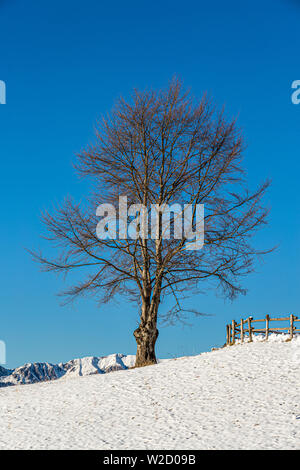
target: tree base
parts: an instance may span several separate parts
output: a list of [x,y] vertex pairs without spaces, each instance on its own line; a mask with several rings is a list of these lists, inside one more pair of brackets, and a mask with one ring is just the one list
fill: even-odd
[[156,327],[149,328],[149,326],[139,326],[139,328],[134,331],[134,335],[136,339],[137,343],[137,347],[136,360],[135,367],[144,367],[144,366],[157,364],[157,361],[155,353],[155,345],[158,335],[158,331]]
[[143,363],[139,363],[134,365],[131,369],[139,368],[148,366],[157,364],[157,361],[153,362],[147,361],[146,363],[146,361]]

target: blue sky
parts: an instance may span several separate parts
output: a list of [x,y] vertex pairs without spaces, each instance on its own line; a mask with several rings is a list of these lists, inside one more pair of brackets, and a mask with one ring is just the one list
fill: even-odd
[[73,155],[93,139],[93,125],[101,113],[106,113],[120,94],[128,97],[133,87],[164,87],[175,73],[181,78],[196,96],[207,90],[219,105],[225,104],[228,112],[238,117],[248,145],[245,154],[245,163],[251,188],[269,176],[273,182],[265,202],[271,207],[270,224],[257,238],[257,246],[267,247],[279,244],[278,250],[257,266],[257,272],[244,280],[249,292],[232,303],[217,297],[214,292],[205,292],[189,301],[211,317],[191,318],[192,327],[179,325],[162,329],[157,346],[158,356],[165,357],[194,354],[224,343],[226,322],[242,317],[292,313],[299,314],[299,201],[299,152],[300,106],[291,103],[291,83],[300,78],[299,59],[300,0],[236,1],[124,1],[101,2],[94,0],[53,0],[49,2],[12,0],[0,1],[0,78],[7,84],[7,105],[0,105],[1,205],[0,338],[7,343],[7,365],[11,367],[34,361],[58,362],[85,355],[103,355],[116,352],[135,353],[135,342],[132,334],[138,319],[136,308],[122,300],[100,308],[91,300],[81,300],[73,305],[62,307],[56,294],[66,286],[63,280],[50,273],[41,273],[38,266],[33,263],[25,248],[49,248],[39,236],[44,232],[38,217],[42,209],[49,208],[69,193],[79,200],[87,193],[87,183],[78,179],[71,166]]

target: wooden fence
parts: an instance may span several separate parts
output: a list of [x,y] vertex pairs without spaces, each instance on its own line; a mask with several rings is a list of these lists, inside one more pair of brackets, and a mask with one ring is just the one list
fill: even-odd
[[[252,343],[254,333],[264,333],[267,340],[270,333],[284,333],[287,331],[290,335],[290,339],[292,339],[295,332],[300,332],[300,324],[297,330],[297,322],[300,322],[299,318],[292,314],[290,316],[279,318],[270,318],[269,314],[264,319],[256,320],[251,317],[246,318],[248,319],[241,319],[240,323],[237,323],[234,319],[231,324],[226,325],[226,345],[231,345],[235,344],[236,340],[240,339],[242,343],[247,336],[249,340]],[[270,322],[285,322],[287,321],[289,322],[289,326],[285,327],[273,327]],[[265,322],[265,328],[256,328],[252,325],[260,322]]]

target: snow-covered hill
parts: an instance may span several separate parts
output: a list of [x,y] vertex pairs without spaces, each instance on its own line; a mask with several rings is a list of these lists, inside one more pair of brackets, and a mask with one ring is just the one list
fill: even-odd
[[233,346],[195,356],[163,361],[157,365],[107,374],[78,377],[71,375],[55,381],[23,386],[0,388],[0,449],[7,449],[158,449],[300,449],[300,337],[288,343],[272,336],[269,342],[258,341],[253,343]]
[[13,385],[27,384],[55,380],[63,377],[92,375],[97,374],[103,374],[109,372],[126,369],[133,366],[135,362],[135,356],[131,355],[126,356],[121,354],[114,354],[104,357],[87,357],[80,359],[75,359],[68,362],[54,365],[49,363],[29,363],[10,371],[0,366],[0,387],[5,387]]

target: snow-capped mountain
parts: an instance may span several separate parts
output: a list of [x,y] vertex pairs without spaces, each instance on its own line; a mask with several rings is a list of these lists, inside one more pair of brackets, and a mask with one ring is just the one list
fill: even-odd
[[28,384],[54,380],[69,376],[82,376],[98,374],[103,374],[114,371],[127,369],[135,365],[135,356],[131,355],[114,354],[103,357],[87,357],[80,359],[74,359],[66,363],[55,364],[45,363],[28,363],[13,370],[6,369],[0,366],[0,387],[5,387],[13,385]]
[[0,378],[4,377],[5,376],[9,375],[14,371],[12,370],[3,368],[5,367],[0,366]]

